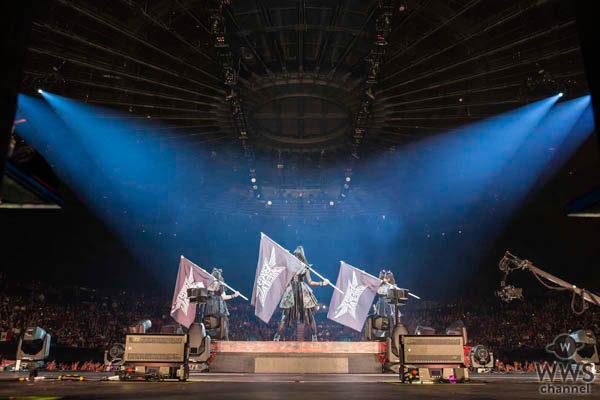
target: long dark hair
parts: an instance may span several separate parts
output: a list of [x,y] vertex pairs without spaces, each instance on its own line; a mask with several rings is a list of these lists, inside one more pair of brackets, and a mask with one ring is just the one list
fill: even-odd
[[382,280],[387,277],[389,279],[389,283],[393,285],[396,285],[393,273],[391,270],[386,270],[384,269],[380,271],[379,278],[380,279]]
[[216,278],[208,287],[208,289],[216,292],[220,290],[222,287],[221,281],[222,283],[224,280],[222,273],[222,269],[214,268],[212,269],[211,275]]
[[308,261],[306,259],[304,251],[303,246],[298,246],[294,251],[293,253],[299,260],[308,265]]
[[222,273],[223,271],[222,269],[214,268],[213,269],[211,274],[218,280],[222,282],[224,280],[223,277]]

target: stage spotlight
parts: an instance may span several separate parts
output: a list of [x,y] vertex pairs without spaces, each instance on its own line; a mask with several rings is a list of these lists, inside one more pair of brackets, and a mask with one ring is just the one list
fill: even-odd
[[563,92],[559,92],[561,93],[558,93],[558,97],[562,97],[563,96]]
[[39,327],[29,327],[20,335],[17,347],[16,360],[16,370],[23,368],[34,370],[42,366],[49,356],[51,337],[45,330]]
[[267,205],[270,206],[272,205],[272,201],[270,199],[268,202],[267,200]]
[[346,182],[350,182],[351,181],[351,177],[347,176],[349,177],[346,177]]
[[256,185],[254,185],[252,186],[253,190],[257,190],[258,188],[258,186]]
[[431,327],[423,326],[420,325],[415,328],[415,335],[435,335],[436,332],[434,328]]
[[112,343],[109,347],[104,353],[104,366],[119,366],[125,363],[124,357],[125,349],[125,345],[121,343]]
[[494,363],[493,353],[483,345],[477,345],[470,350],[469,355],[469,359],[473,368],[486,368],[490,369],[493,367]]
[[145,334],[144,333],[151,328],[152,324],[150,320],[142,320],[132,323],[128,328],[129,333]]
[[42,95],[43,91],[42,89],[38,89],[37,91],[40,95],[41,93]]
[[256,178],[252,177],[254,178],[251,178],[251,182],[254,183],[256,182]]
[[330,206],[334,206],[335,204],[335,202],[333,201],[331,201],[329,202]]

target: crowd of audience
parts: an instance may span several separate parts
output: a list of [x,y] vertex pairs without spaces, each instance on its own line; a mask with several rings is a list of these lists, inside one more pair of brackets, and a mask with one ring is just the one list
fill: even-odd
[[[167,297],[149,296],[124,292],[109,292],[73,287],[51,287],[37,283],[5,283],[0,295],[0,332],[2,340],[15,341],[26,326],[40,326],[52,335],[52,345],[70,347],[103,349],[115,342],[123,342],[127,327],[135,321],[149,318],[152,322],[151,332],[159,332],[162,326],[174,323],[169,314],[171,299]],[[505,356],[520,350],[543,350],[559,333],[567,333],[580,329],[590,329],[600,336],[600,314],[592,309],[578,316],[571,311],[570,294],[551,292],[545,296],[507,304],[493,298],[470,300],[463,298],[452,304],[441,305],[428,303],[425,308],[422,303],[415,302],[402,308],[402,321],[411,334],[418,325],[431,327],[442,334],[448,326],[457,320],[462,320],[467,328],[469,345],[483,344],[491,348],[506,370],[514,369],[525,370],[532,368],[532,364],[509,364]],[[230,316],[230,340],[272,340],[281,314],[276,313],[268,325],[255,318],[252,306],[246,302],[237,299],[229,302]],[[327,305],[321,305],[316,315],[317,334],[320,341],[364,341],[364,333],[358,332],[327,319]],[[297,340],[296,329],[287,329],[282,336],[282,340]],[[307,326],[304,338],[309,339],[311,332]]]
[[124,292],[111,293],[76,287],[59,287],[44,285],[38,282],[20,283],[16,282],[0,293],[0,332],[5,339],[16,341],[24,328],[31,326],[39,326],[52,335],[52,345],[82,348],[105,348],[112,343],[123,341],[127,327],[134,322],[144,319],[151,319],[155,328],[159,330],[165,320],[169,324],[170,299],[152,297]]

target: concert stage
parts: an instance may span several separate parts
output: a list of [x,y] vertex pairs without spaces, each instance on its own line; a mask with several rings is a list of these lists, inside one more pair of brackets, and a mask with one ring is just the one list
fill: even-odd
[[221,373],[280,373],[303,374],[376,374],[382,372],[382,366],[381,357],[385,351],[382,343],[376,342],[272,342],[246,341],[224,341],[212,343],[211,352],[215,354],[210,364],[210,371]]
[[[501,374],[471,375],[471,383],[450,385],[446,384],[425,385],[417,384],[399,384],[397,376],[378,374],[202,374],[193,373],[189,382],[135,382],[103,381],[112,373],[81,373],[85,381],[61,381],[56,378],[65,372],[41,372],[40,376],[46,379],[31,382],[18,381],[18,377],[26,377],[27,373],[0,372],[0,398],[15,397],[50,397],[74,399],[134,399],[143,398],[166,399],[183,399],[212,398],[224,400],[265,399],[310,400],[391,399],[416,400],[429,399],[539,399],[546,399],[549,395],[541,395],[535,374]],[[592,398],[600,389],[600,385],[595,382],[592,386],[592,395],[581,398]]]
[[[496,373],[480,375],[473,373],[467,383],[456,384],[434,383],[429,384],[413,383],[401,383],[398,374],[382,374],[380,356],[384,352],[383,343],[373,342],[214,342],[211,347],[212,357],[209,374],[191,371],[188,381],[169,380],[149,382],[144,380],[119,381],[115,372],[96,373],[92,372],[46,371],[40,370],[38,378],[32,381],[27,380],[28,372],[0,372],[0,398],[19,397],[44,397],[76,399],[130,399],[145,398],[168,399],[217,398],[223,400],[268,399],[302,400],[399,399],[407,400],[436,399],[518,399],[548,398],[547,394],[540,394],[541,385],[535,373],[522,373],[506,374]],[[589,386],[593,394],[600,390],[600,378]],[[74,378],[64,378],[67,373],[79,375]],[[264,372],[275,368],[279,373]],[[369,373],[357,373],[358,370],[369,370]]]

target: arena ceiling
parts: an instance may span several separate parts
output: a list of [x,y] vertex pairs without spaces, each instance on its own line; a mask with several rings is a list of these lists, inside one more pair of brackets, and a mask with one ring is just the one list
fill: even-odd
[[[334,182],[340,187],[345,173],[366,157],[390,152],[412,141],[482,119],[562,91],[569,97],[588,93],[575,25],[574,2],[553,0],[379,0],[223,0],[219,1],[195,0],[51,0],[47,9],[35,19],[26,65],[24,90],[34,94],[38,88],[120,111],[134,119],[150,119],[170,128],[164,139],[215,150],[240,159],[276,160],[270,173],[277,174],[277,165],[321,165],[326,161],[342,170],[330,182],[317,177],[316,190]],[[312,188],[309,181],[286,189]],[[230,149],[241,150],[232,156]]]

